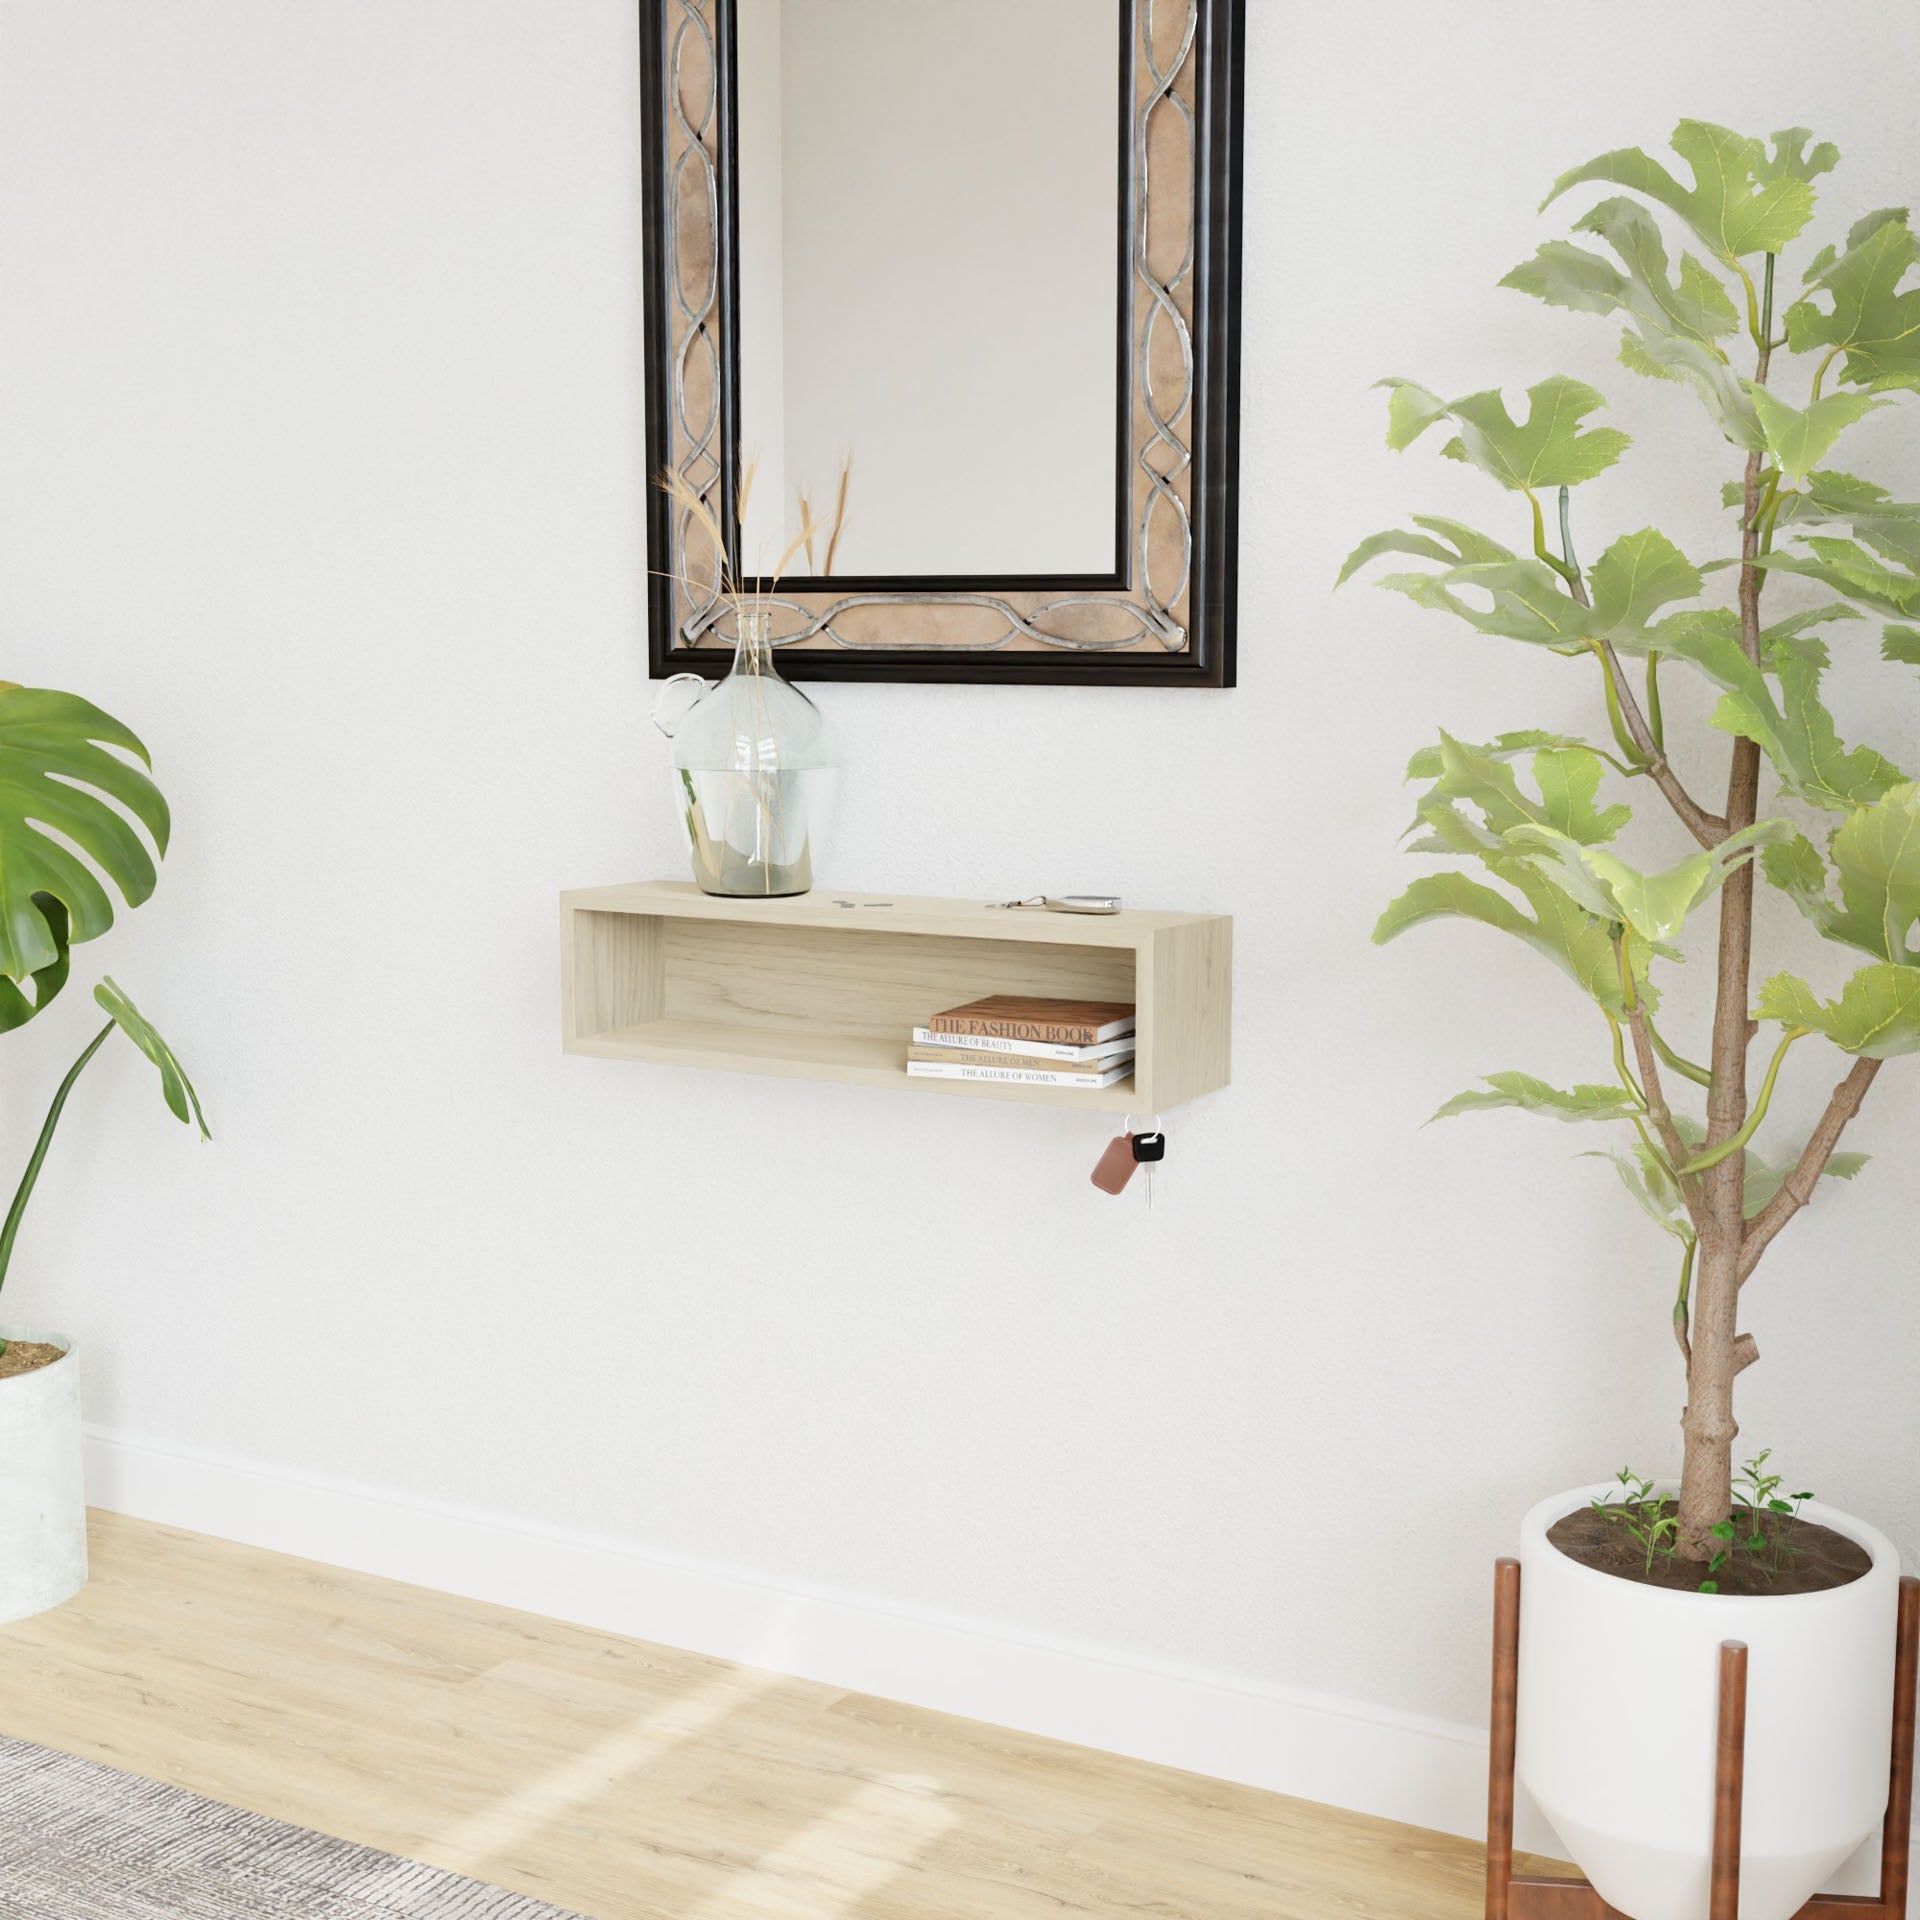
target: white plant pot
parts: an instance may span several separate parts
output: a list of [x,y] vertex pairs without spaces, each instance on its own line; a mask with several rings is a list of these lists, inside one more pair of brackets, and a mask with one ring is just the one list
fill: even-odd
[[44,1612],[70,1598],[86,1584],[88,1570],[78,1361],[67,1337],[44,1331],[0,1326],[0,1338],[45,1342],[63,1348],[62,1358],[42,1368],[0,1380],[0,1624]]
[[1522,1522],[1517,1776],[1604,1900],[1632,1920],[1708,1920],[1720,1644],[1742,1640],[1749,1651],[1740,1920],[1789,1920],[1882,1822],[1888,1798],[1899,1568],[1896,1550],[1883,1535],[1844,1513],[1809,1502],[1803,1516],[1854,1539],[1872,1555],[1870,1572],[1848,1585],[1820,1593],[1745,1597],[1678,1592],[1640,1585],[1581,1565],[1548,1543],[1547,1530],[1563,1516],[1616,1487],[1609,1483],[1555,1496],[1535,1507]]

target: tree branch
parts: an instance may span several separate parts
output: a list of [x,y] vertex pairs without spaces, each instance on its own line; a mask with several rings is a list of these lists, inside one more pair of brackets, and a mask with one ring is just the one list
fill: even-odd
[[[1610,713],[1617,708],[1628,734],[1645,762],[1645,769],[1698,843],[1709,850],[1728,837],[1728,822],[1709,813],[1690,796],[1666,759],[1663,745],[1627,683],[1612,643],[1604,639],[1588,642],[1601,662],[1607,685]],[[1574,556],[1568,512],[1568,489],[1560,489],[1560,525],[1564,558],[1557,563],[1546,550],[1539,500],[1529,492],[1533,510],[1536,553],[1565,577],[1571,597],[1583,607],[1591,607],[1591,599]]]
[[1836,1088],[1801,1157],[1768,1204],[1747,1224],[1738,1276],[1744,1286],[1770,1243],[1791,1218],[1809,1203],[1847,1125],[1857,1113],[1882,1063],[1878,1059],[1860,1057]]
[[1689,794],[1672,768],[1632,690],[1626,680],[1612,644],[1603,640],[1598,643],[1603,663],[1611,679],[1628,732],[1646,762],[1645,771],[1671,805],[1676,815],[1702,847],[1711,849],[1729,836],[1728,821],[1709,812]]
[[1633,1037],[1647,1113],[1665,1151],[1678,1192],[1698,1233],[1706,1221],[1697,1181],[1678,1172],[1691,1156],[1687,1145],[1678,1132],[1664,1094],[1658,1059],[1649,1034],[1644,1006],[1637,994],[1624,939],[1615,939],[1614,946],[1621,975],[1626,1018]]

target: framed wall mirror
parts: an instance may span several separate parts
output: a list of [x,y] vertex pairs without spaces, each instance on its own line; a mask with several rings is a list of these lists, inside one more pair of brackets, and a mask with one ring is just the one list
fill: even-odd
[[[737,636],[720,569],[763,590],[783,671],[796,678],[1221,686],[1234,682],[1243,0],[641,0],[649,477],[674,474],[706,511],[649,487],[650,659],[654,673],[725,671]],[[846,473],[846,512],[830,560],[819,541],[771,579],[809,501],[828,520]]]

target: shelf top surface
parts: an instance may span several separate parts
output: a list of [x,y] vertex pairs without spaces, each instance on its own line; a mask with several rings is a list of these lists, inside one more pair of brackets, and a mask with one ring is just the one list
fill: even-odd
[[801,928],[899,932],[950,937],[972,937],[1066,945],[1131,947],[1160,930],[1227,918],[1222,915],[1135,909],[1104,915],[1052,912],[1041,908],[1007,909],[994,902],[818,888],[809,894],[767,899],[717,897],[704,894],[690,881],[651,881],[569,890],[561,898],[568,909],[758,923]]

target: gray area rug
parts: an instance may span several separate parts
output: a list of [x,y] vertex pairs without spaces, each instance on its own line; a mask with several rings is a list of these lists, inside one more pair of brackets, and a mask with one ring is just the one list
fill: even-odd
[[563,1909],[406,1859],[285,1824],[141,1777],[0,1736],[0,1920],[389,1920],[583,1920]]

